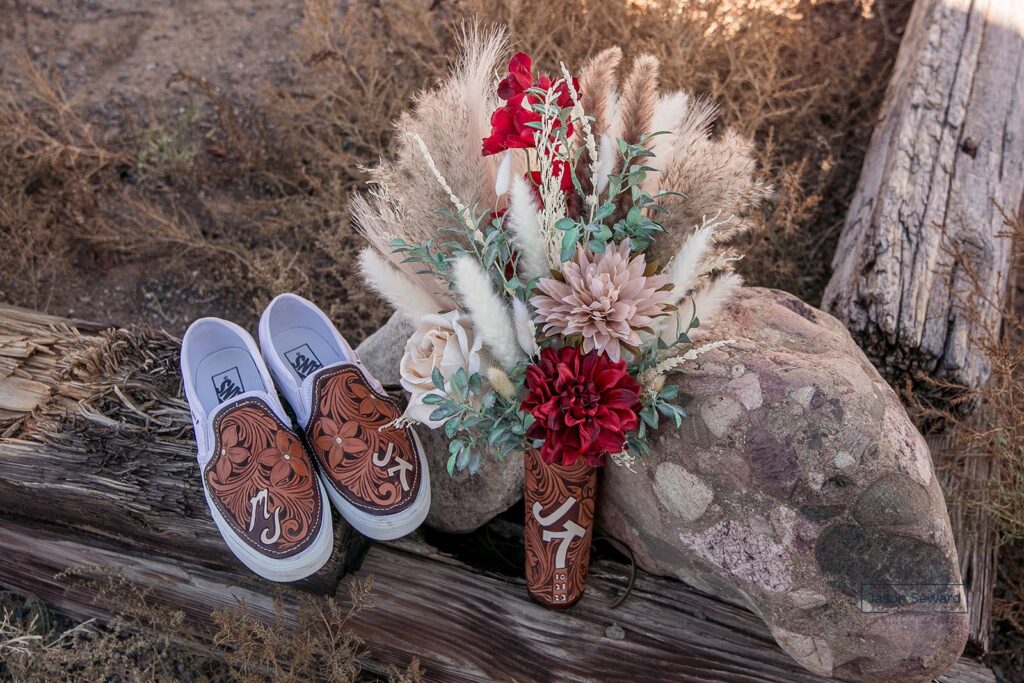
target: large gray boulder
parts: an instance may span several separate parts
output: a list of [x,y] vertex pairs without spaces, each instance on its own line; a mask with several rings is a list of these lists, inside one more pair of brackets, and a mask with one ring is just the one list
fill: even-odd
[[[783,292],[752,288],[741,293],[717,323],[701,330],[702,339],[735,339],[734,344],[704,355],[676,377],[690,415],[680,430],[660,429],[653,438],[653,455],[634,464],[635,473],[613,466],[606,468],[598,510],[601,526],[633,548],[640,565],[649,571],[678,578],[702,590],[745,604],[762,616],[779,644],[806,668],[823,675],[867,681],[927,681],[954,663],[964,647],[968,629],[956,553],[944,500],[934,473],[928,448],[898,400],[837,320]],[[919,599],[959,601],[894,608],[891,602]]]
[[[474,476],[466,472],[457,472],[452,476],[447,475],[448,444],[442,432],[421,426],[416,429],[423,445],[431,476],[431,508],[425,523],[432,528],[449,533],[463,533],[475,530],[516,503],[522,496],[524,472],[523,455],[517,454],[501,462],[489,457],[483,459],[481,470]],[[412,327],[396,314],[382,327],[359,345],[356,352],[372,374],[389,389],[400,389],[399,362],[403,354],[406,341],[412,333]]]
[[[964,596],[947,512],[926,445],[897,398],[836,319],[776,290],[745,289],[718,322],[700,330],[701,340],[734,339],[736,343],[707,354],[675,376],[690,416],[679,430],[664,427],[652,437],[653,456],[635,461],[634,472],[610,464],[604,471],[598,508],[599,524],[632,547],[640,566],[653,573],[675,577],[700,589],[751,608],[763,618],[781,647],[807,668],[822,675],[865,681],[927,681],[957,660],[968,635]],[[431,465],[433,505],[427,524],[446,531],[469,531],[511,506],[522,493],[522,462],[490,463],[471,481],[466,473],[450,479],[443,471],[447,445],[439,434],[420,429]],[[385,384],[398,385],[398,362],[411,329],[395,318],[358,348],[362,358]],[[891,600],[910,602],[922,597],[931,603],[893,608]],[[952,598],[958,605],[933,602]]]

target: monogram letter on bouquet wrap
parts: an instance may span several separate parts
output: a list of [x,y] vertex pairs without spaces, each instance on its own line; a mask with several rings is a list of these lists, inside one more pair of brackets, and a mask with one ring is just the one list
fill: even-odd
[[678,387],[665,378],[709,348],[731,343],[725,339],[691,340],[701,322],[712,318],[742,282],[732,269],[740,256],[734,244],[751,225],[745,215],[770,194],[768,185],[755,177],[750,142],[731,131],[710,139],[714,106],[685,92],[658,93],[658,60],[646,54],[635,59],[619,84],[621,50],[613,47],[594,56],[578,73],[553,62],[543,74],[523,52],[507,58],[505,33],[469,32],[459,61],[446,81],[417,98],[415,107],[398,121],[394,154],[371,172],[373,190],[352,200],[353,220],[369,244],[359,261],[364,279],[415,326],[401,361],[401,381],[410,399],[399,421],[442,430],[449,441],[447,469],[478,473],[491,459],[524,453],[526,578],[531,597],[543,605],[565,608],[584,596],[596,503],[597,467],[623,467],[642,477],[650,430],[680,427],[687,415],[679,404]]
[[546,464],[535,450],[525,452],[525,484],[524,497],[526,506],[525,537],[527,587],[532,598],[545,606],[562,607],[572,605],[582,596],[586,583],[593,524],[597,475],[596,470],[581,460],[573,465]]

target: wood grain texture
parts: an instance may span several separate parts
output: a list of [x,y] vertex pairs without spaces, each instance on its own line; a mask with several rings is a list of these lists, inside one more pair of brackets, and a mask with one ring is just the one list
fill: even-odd
[[[986,359],[972,344],[973,336],[999,330],[1000,311],[1009,278],[1011,248],[1000,209],[1016,213],[1024,195],[1024,3],[1019,0],[917,0],[906,29],[891,80],[833,262],[834,274],[825,291],[823,307],[844,321],[868,354],[893,379],[903,379],[920,370],[970,387],[980,387],[990,370]],[[974,280],[986,297],[972,296]]]

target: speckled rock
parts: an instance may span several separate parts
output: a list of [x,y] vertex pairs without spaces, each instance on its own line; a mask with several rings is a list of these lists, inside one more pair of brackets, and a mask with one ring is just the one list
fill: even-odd
[[[677,377],[690,417],[680,430],[662,429],[653,437],[654,456],[635,462],[635,473],[613,466],[606,467],[597,514],[604,529],[628,543],[645,570],[678,578],[698,588],[746,605],[762,616],[781,647],[808,669],[821,675],[860,681],[926,681],[956,662],[968,637],[964,598],[948,516],[927,447],[898,400],[837,320],[780,291],[752,288],[744,291],[718,323],[700,331],[704,339],[736,339],[735,344],[708,354]],[[926,597],[930,603],[898,607]]]
[[[446,471],[449,445],[441,432],[420,427],[416,429],[423,445],[431,476],[431,508],[425,523],[430,527],[450,533],[460,533],[473,531],[517,502],[522,496],[524,469],[523,458],[520,453],[501,462],[485,457],[481,470],[475,475],[464,472],[449,476]],[[390,390],[400,390],[399,361],[403,353],[406,341],[412,332],[412,327],[396,315],[359,345],[356,351],[370,372]]]

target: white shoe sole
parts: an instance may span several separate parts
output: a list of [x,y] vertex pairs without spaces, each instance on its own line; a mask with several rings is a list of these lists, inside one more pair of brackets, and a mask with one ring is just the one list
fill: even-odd
[[[322,568],[330,557],[334,545],[333,522],[328,510],[326,510],[317,536],[309,547],[293,556],[277,559],[268,557],[251,548],[246,542],[238,537],[224,518],[210,496],[204,477],[203,482],[204,493],[212,516],[225,542],[234,555],[250,570],[267,579],[277,582],[292,582],[308,577]],[[328,495],[322,483],[318,482],[322,499]]]

